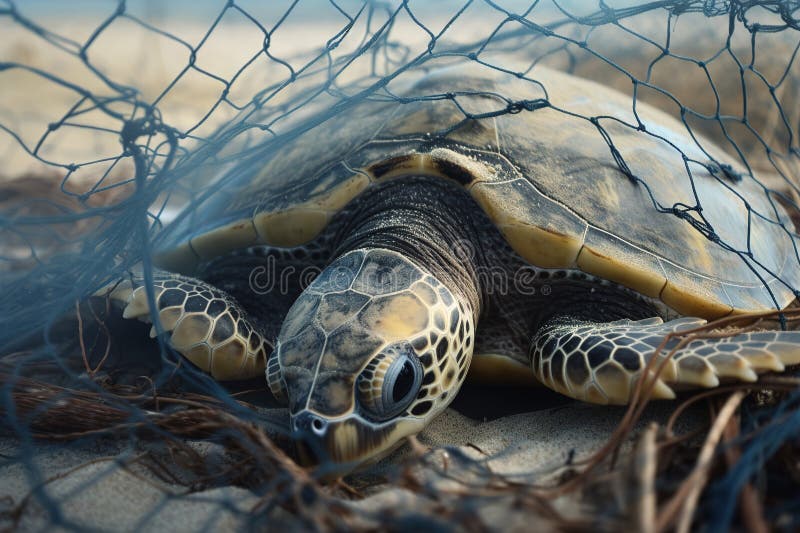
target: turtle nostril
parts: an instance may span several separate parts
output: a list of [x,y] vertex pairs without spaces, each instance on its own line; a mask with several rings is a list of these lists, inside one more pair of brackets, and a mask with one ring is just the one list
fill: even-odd
[[301,433],[304,432],[312,432],[319,437],[324,436],[327,430],[328,424],[324,418],[308,412],[304,412],[299,414],[295,417],[293,422],[294,430]]

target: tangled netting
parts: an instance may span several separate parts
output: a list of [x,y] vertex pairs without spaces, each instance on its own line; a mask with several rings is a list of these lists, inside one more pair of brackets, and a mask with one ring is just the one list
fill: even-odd
[[[559,457],[514,475],[497,473],[504,453],[488,458],[479,446],[428,448],[412,439],[405,456],[370,473],[327,484],[294,462],[285,411],[272,404],[263,381],[222,386],[184,364],[159,338],[147,344],[147,328],[116,342],[113,320],[78,310],[89,295],[140,262],[148,277],[151,252],[176,218],[183,216],[241,172],[241,162],[268,161],[296,148],[293,141],[368,100],[414,105],[422,101],[451,101],[470,122],[516,113],[538,113],[560,89],[539,84],[536,69],[546,66],[615,88],[631,100],[621,116],[586,116],[621,171],[633,180],[641,180],[610,130],[623,127],[646,139],[669,140],[644,109],[659,108],[681,123],[693,149],[683,157],[689,180],[699,164],[724,184],[755,182],[773,212],[746,206],[746,235],[728,235],[724,221],[708,219],[699,194],[668,204],[656,191],[649,196],[661,217],[680,217],[706,239],[738,255],[775,301],[767,244],[749,231],[768,222],[794,235],[800,175],[800,66],[800,2],[755,0],[553,1],[450,0],[437,2],[332,0],[180,2],[19,2],[0,0],[0,421],[0,524],[4,527],[131,529],[246,527],[305,527],[319,529],[371,529],[389,526],[484,530],[512,527],[616,528],[626,523],[651,531],[702,524],[721,531],[732,526],[797,528],[800,521],[798,450],[800,407],[793,377],[772,378],[754,387],[765,391],[747,397],[734,385],[686,401],[667,423],[642,430],[632,454],[629,435],[647,402],[637,397],[601,450],[586,457]],[[477,112],[464,105],[469,92],[409,91],[408,81],[438,67],[468,64],[510,75],[530,85],[530,99],[493,94],[504,105],[490,112]],[[709,404],[710,422],[679,431],[676,418],[699,399]],[[793,327],[792,309],[771,317],[774,327]],[[793,219],[777,217],[778,205]]]

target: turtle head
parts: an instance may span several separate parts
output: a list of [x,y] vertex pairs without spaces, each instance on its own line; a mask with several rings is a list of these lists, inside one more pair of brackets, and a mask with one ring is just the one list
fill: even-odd
[[472,314],[468,306],[436,278],[397,252],[380,249],[350,251],[330,264],[304,291],[287,314],[267,370],[268,383],[275,395],[286,399],[290,409],[292,430],[320,462],[340,474],[385,455],[408,436],[418,432],[453,399],[465,376],[471,357],[474,331]]

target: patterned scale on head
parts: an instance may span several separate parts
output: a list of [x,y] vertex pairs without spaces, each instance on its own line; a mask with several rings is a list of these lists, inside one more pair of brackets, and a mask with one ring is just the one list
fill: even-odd
[[319,445],[313,451],[316,456],[342,463],[380,456],[402,441],[402,437],[416,433],[447,405],[465,378],[473,347],[474,319],[472,311],[435,278],[396,252],[374,249],[349,252],[334,262],[307,288],[290,309],[279,335],[275,357],[271,358],[267,373],[269,385],[276,397],[288,399],[295,432],[316,434]]

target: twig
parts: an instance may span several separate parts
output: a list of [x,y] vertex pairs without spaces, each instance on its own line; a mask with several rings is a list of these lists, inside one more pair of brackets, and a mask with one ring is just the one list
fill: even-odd
[[[92,372],[92,376],[101,370],[102,367],[107,360],[111,352],[111,342],[112,336],[110,331],[104,320],[101,319],[94,310],[93,306],[89,305],[89,309],[96,323],[102,328],[106,338],[106,346],[104,354]],[[105,316],[110,316],[110,298],[105,298]],[[76,300],[76,307],[78,304]]]
[[656,499],[655,482],[657,467],[657,455],[656,436],[659,430],[657,423],[651,423],[647,428],[639,441],[639,445],[635,457],[635,463],[639,487],[636,505],[638,524],[638,531],[645,533],[654,533],[656,522],[656,509],[657,503]]
[[679,511],[681,513],[676,531],[680,533],[685,533],[689,530],[699,496],[707,481],[709,471],[711,467],[713,453],[729,420],[733,415],[746,394],[745,391],[740,390],[733,393],[724,404],[713,424],[705,441],[692,472],[664,507],[657,520],[657,531],[665,531],[672,523]]
[[77,299],[75,302],[75,310],[77,318],[78,336],[81,354],[85,369],[88,375],[91,377],[93,376],[92,370],[88,360],[84,339],[83,322],[81,314],[79,307],[79,302]]

